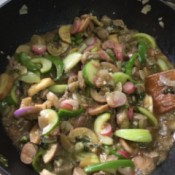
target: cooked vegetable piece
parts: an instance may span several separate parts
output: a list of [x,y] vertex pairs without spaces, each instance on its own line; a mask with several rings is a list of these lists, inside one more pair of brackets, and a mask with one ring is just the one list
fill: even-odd
[[128,80],[132,81],[132,77],[131,79],[130,75],[127,74],[122,72],[117,72],[112,75],[112,76],[114,80],[114,81],[116,84],[120,82],[123,84]]
[[88,85],[93,87],[94,85],[94,81],[96,77],[96,75],[100,66],[99,62],[95,60],[92,60],[90,61],[84,65],[83,70],[82,69],[83,76],[85,80],[85,81]]
[[133,35],[133,38],[137,39],[139,41],[145,41],[149,47],[153,48],[154,50],[157,46],[155,40],[153,37],[145,33],[137,33]]
[[147,47],[144,41],[140,41],[138,45],[138,56],[139,54],[138,58],[140,62],[140,63],[144,63],[146,61]]
[[120,129],[115,131],[115,135],[124,139],[137,142],[151,142],[152,140],[152,136],[149,130],[143,129]]
[[73,110],[59,109],[58,114],[59,117],[61,118],[76,117],[77,117],[84,111],[83,108],[79,108],[81,109]]
[[158,124],[157,118],[149,111],[146,109],[142,107],[138,107],[139,112],[140,112],[146,116],[151,123],[155,126],[159,125]]
[[41,79],[40,76],[40,74],[35,72],[36,73],[28,71],[26,74],[20,76],[18,79],[26,83],[32,84],[33,83],[39,83]]
[[51,92],[60,94],[64,93],[67,88],[67,85],[65,84],[60,84],[58,85],[53,85],[48,88]]
[[17,98],[17,94],[16,93],[17,87],[15,86],[13,86],[9,94],[5,99],[6,102],[10,105],[16,105],[18,103],[19,99]]
[[71,25],[63,25],[59,28],[58,33],[59,35],[62,41],[63,41],[70,44],[71,43],[71,39],[70,32]]
[[35,58],[31,60],[32,62],[36,64],[40,64],[41,66],[40,71],[41,73],[45,73],[49,71],[50,71],[50,70],[52,67],[52,62],[45,58],[41,57],[37,58]]
[[97,136],[91,129],[84,127],[80,127],[76,128],[70,131],[72,132],[69,133],[69,137],[72,142],[75,142],[77,137],[81,138],[85,138],[87,137],[91,143],[97,144],[99,141]]
[[128,62],[127,62],[125,66],[125,70],[126,74],[131,75],[132,75],[132,71],[135,61],[138,57],[138,53],[134,53],[130,58]]
[[110,118],[111,117],[110,113],[103,113],[105,114],[100,114],[102,115],[98,116],[94,123],[94,130],[98,136],[100,141],[102,144],[111,145],[113,144],[113,139],[111,137],[107,136],[103,136],[101,133],[101,132],[107,123],[106,123]]
[[56,75],[55,80],[57,80],[61,77],[63,73],[64,67],[62,60],[60,58],[52,56],[48,56],[47,59],[51,61],[54,65],[56,69]]
[[23,65],[26,66],[28,70],[33,72],[41,70],[40,69],[40,65],[36,64],[31,61],[32,60],[26,53],[22,52],[18,54],[19,53],[17,53],[15,58],[17,58],[15,59]]
[[45,109],[41,111],[38,120],[39,125],[42,131],[42,135],[48,135],[59,123],[59,118],[57,114],[54,110],[50,109]]
[[133,162],[131,160],[127,160],[128,159],[124,160],[118,160],[108,161],[101,163],[99,163],[94,165],[88,166],[85,168],[84,169],[86,173],[91,173],[99,171],[115,169],[116,171],[118,168],[125,167],[132,167],[133,169],[134,165]]
[[81,53],[75,52],[73,53],[72,53],[65,57],[63,61],[64,65],[64,71],[67,72],[68,72],[80,62],[82,55]]
[[85,153],[84,152],[77,154],[76,157],[80,162],[79,165],[81,168],[85,168],[84,167],[98,163],[99,163],[99,159],[97,155],[94,153],[87,153],[89,152]]

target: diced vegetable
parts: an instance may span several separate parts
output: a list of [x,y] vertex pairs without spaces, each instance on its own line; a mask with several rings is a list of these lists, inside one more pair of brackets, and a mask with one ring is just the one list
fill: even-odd
[[16,92],[17,87],[15,86],[13,86],[9,94],[5,99],[6,102],[11,105],[16,105],[18,102],[19,101],[17,97]]
[[71,25],[63,25],[59,28],[58,33],[59,35],[62,41],[63,41],[70,44],[71,42],[71,38],[70,33]]
[[58,85],[53,85],[48,88],[50,91],[57,94],[58,93],[59,94],[63,94],[67,88],[69,86],[65,84],[60,84]]
[[134,53],[130,58],[128,62],[126,63],[125,68],[125,73],[129,75],[132,75],[132,71],[135,61],[138,57],[138,53]]
[[132,161],[130,160],[115,160],[111,161],[107,161],[102,163],[100,163],[93,165],[89,166],[84,169],[86,173],[92,173],[98,171],[103,171],[108,170],[115,169],[117,170],[118,168],[125,167],[134,167],[134,165]]
[[90,61],[84,65],[82,72],[84,78],[86,83],[90,86],[94,86],[94,81],[96,77],[96,75],[98,71],[100,65],[98,61],[94,60],[92,60]]
[[69,54],[66,58],[65,57],[63,61],[64,65],[64,68],[65,72],[68,72],[75,66],[80,62],[82,55],[81,53],[76,52]]
[[85,138],[89,139],[89,142],[96,144],[100,141],[99,140],[97,136],[91,129],[84,127],[79,127],[77,128],[76,128],[70,131],[69,136],[69,137],[71,141],[71,142],[75,142],[76,140],[76,138],[83,138],[81,139]]
[[137,39],[138,41],[142,41],[142,40],[146,42],[148,46],[155,49],[157,46],[154,38],[148,34],[144,33],[138,33],[134,34],[133,38]]
[[149,130],[143,129],[120,129],[115,131],[115,135],[124,139],[137,142],[151,142],[152,140],[152,136]]
[[73,110],[59,109],[58,114],[59,117],[62,118],[77,117],[84,111],[83,108],[79,108],[81,109]]
[[122,72],[117,72],[112,75],[112,76],[115,83],[116,84],[120,82],[123,84],[128,80],[131,80],[133,78],[129,77],[131,76],[127,74]]
[[36,73],[28,71],[27,73],[19,77],[18,79],[26,83],[32,84],[33,83],[39,83],[41,79],[40,78],[40,74],[38,73]]
[[140,41],[138,45],[138,53],[139,57],[138,58],[140,62],[140,63],[144,63],[146,61],[147,47],[144,41]]
[[17,61],[23,65],[27,67],[28,70],[33,72],[41,70],[40,69],[40,65],[36,64],[31,61],[32,60],[26,53],[22,52],[21,53],[17,53],[15,58],[16,58]]
[[45,109],[41,111],[38,120],[39,125],[42,131],[42,135],[48,135],[59,123],[59,118],[57,114],[54,110],[50,109]]
[[35,171],[39,173],[44,167],[44,164],[42,160],[42,156],[44,155],[45,151],[45,150],[41,148],[41,149],[38,150],[36,155],[34,157],[32,161],[32,165]]
[[110,113],[104,113],[97,117],[94,123],[94,130],[98,136],[100,140],[100,141],[102,144],[111,145],[113,144],[113,139],[111,137],[107,136],[103,136],[101,133],[101,132],[105,126],[107,121],[109,120],[111,116]]
[[40,64],[41,66],[40,71],[41,73],[45,73],[49,71],[50,71],[50,70],[52,67],[52,62],[45,58],[41,57],[37,58],[35,58],[31,60],[32,62],[36,64]]
[[77,153],[76,158],[80,161],[79,166],[83,168],[90,165],[96,164],[100,162],[98,156],[94,153],[90,153],[86,152],[88,153],[83,152],[78,154]]
[[139,111],[140,112],[146,116],[151,123],[155,126],[159,125],[158,124],[158,122],[156,118],[151,112],[146,109],[142,107],[137,107]]
[[64,68],[64,65],[61,59],[57,57],[53,56],[48,56],[47,59],[51,61],[54,65],[56,69],[56,75],[55,80],[57,80],[62,76]]

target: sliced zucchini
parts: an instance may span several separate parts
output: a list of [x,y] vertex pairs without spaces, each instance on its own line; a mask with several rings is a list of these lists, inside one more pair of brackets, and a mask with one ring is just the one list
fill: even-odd
[[115,131],[115,135],[124,139],[137,142],[142,142],[144,143],[153,141],[152,140],[152,136],[149,130],[145,129],[120,129]]
[[84,76],[85,81],[89,86],[93,87],[94,85],[94,81],[97,73],[100,66],[99,62],[95,60],[92,60],[90,61],[84,65],[82,72],[83,78]]
[[104,113],[100,115],[96,118],[96,119],[94,123],[94,130],[96,134],[97,134],[99,138],[101,143],[107,145],[111,145],[113,144],[113,140],[112,138],[108,136],[104,136],[100,134],[101,130],[103,129],[106,124],[106,123],[111,117],[110,113]]
[[40,74],[39,73],[27,72],[27,74],[25,74],[19,77],[19,80],[23,81],[23,82],[31,84],[35,83],[39,83],[41,79],[40,78]]
[[50,109],[45,109],[40,112],[40,117],[38,118],[38,122],[40,127],[42,130],[42,135],[47,135],[57,126],[59,122],[59,118],[57,114],[54,110]]
[[78,52],[76,52],[69,54],[66,58],[65,57],[63,61],[64,65],[64,68],[65,72],[68,72],[75,66],[80,62],[82,55],[82,54]]
[[18,103],[18,99],[16,93],[16,86],[13,86],[13,87],[10,92],[9,94],[5,99],[6,102],[11,105],[16,105]]
[[32,62],[37,64],[41,64],[40,72],[43,73],[45,73],[49,71],[52,67],[52,62],[49,60],[45,58],[41,57],[42,58],[37,58],[31,59]]
[[112,76],[115,83],[116,84],[120,82],[123,84],[128,80],[132,80],[131,76],[128,75],[128,74],[121,72],[117,72],[112,75]]
[[138,41],[142,41],[141,40],[146,42],[146,44],[150,47],[154,49],[157,47],[155,40],[152,36],[145,33],[137,33],[133,35],[133,38],[137,39]]

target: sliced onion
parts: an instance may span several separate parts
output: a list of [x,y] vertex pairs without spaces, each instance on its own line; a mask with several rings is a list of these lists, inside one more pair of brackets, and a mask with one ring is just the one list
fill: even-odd
[[32,50],[35,54],[39,55],[43,55],[45,52],[47,48],[46,45],[42,44],[36,44],[32,45]]
[[134,113],[134,108],[133,107],[129,107],[127,114],[129,120],[131,121],[133,119]]
[[125,94],[119,91],[113,91],[115,92],[107,93],[106,96],[107,104],[112,108],[114,108],[127,104],[127,98]]
[[163,85],[175,87],[175,80],[171,80],[163,75],[160,75],[159,78],[159,85]]
[[130,157],[129,153],[124,150],[119,150],[116,152],[126,158],[129,158]]
[[65,99],[67,100],[63,100],[60,104],[59,107],[62,108],[70,110],[75,110],[79,108],[79,104],[77,100],[71,99]]
[[42,109],[42,108],[35,106],[25,106],[27,107],[20,108],[15,111],[14,114],[15,117],[19,117],[31,114],[39,113]]
[[95,44],[96,42],[96,38],[95,37],[91,37],[89,38],[84,42],[88,45],[86,46],[91,46]]

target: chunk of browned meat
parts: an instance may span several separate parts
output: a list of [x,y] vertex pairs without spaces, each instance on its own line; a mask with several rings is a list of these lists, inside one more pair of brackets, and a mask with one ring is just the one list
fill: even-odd
[[164,90],[168,87],[165,85],[160,83],[160,76],[164,76],[170,80],[175,80],[175,70],[170,70],[168,71],[162,72],[151,75],[146,78],[145,86],[146,88],[146,92],[152,96],[153,98],[154,107],[154,111],[158,114],[167,112],[171,110],[175,109],[175,94],[168,93],[166,94],[165,95]]

